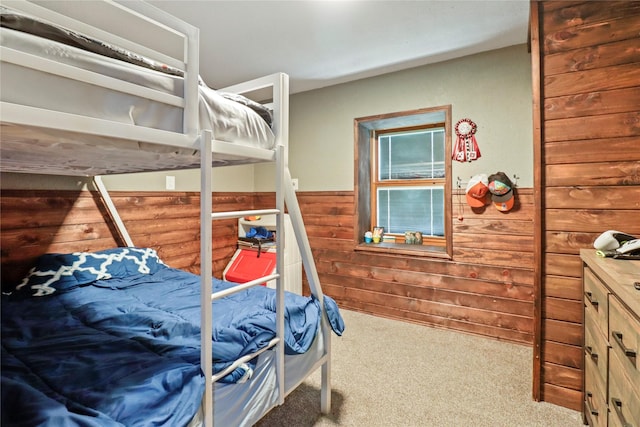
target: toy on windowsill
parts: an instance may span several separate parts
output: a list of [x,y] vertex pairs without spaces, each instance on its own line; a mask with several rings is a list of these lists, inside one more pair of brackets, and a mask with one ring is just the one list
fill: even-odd
[[422,233],[418,231],[409,231],[405,232],[405,244],[415,244],[420,245],[424,242],[423,241]]
[[384,227],[374,227],[373,232],[373,242],[376,243],[380,243],[381,240],[384,233]]
[[394,235],[386,234],[385,233],[382,237],[382,243],[396,243],[396,239]]

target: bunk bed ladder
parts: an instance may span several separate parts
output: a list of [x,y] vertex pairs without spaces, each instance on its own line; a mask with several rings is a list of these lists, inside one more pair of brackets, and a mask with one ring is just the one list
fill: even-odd
[[[203,426],[208,427],[213,426],[214,410],[213,387],[215,382],[234,370],[237,366],[254,358],[268,349],[275,348],[276,354],[276,377],[278,392],[278,405],[283,404],[286,393],[284,379],[284,284],[281,273],[284,269],[284,210],[283,180],[285,180],[283,146],[279,145],[276,150],[276,163],[278,171],[276,182],[276,209],[267,209],[221,212],[213,213],[212,200],[211,169],[212,159],[211,148],[212,144],[211,133],[207,131],[202,134],[201,157],[201,350],[201,369],[205,376],[204,411]],[[212,361],[214,349],[212,343],[213,300],[224,297],[251,287],[276,279],[276,336],[267,347],[240,359],[223,371],[213,375]],[[269,215],[276,214],[276,272],[272,274],[218,292],[212,293],[212,220],[238,218],[254,215]]]
[[321,379],[322,383],[321,400],[321,411],[325,414],[329,414],[331,407],[331,330],[326,314],[325,316],[324,297],[317,271],[311,250],[309,241],[303,221],[301,212],[293,186],[290,172],[288,168],[283,168],[284,180],[289,185],[284,185],[284,189],[283,193],[288,211],[301,255],[303,265],[310,288],[311,293],[315,296],[319,303],[321,314],[321,331],[324,341],[326,349],[322,366]]

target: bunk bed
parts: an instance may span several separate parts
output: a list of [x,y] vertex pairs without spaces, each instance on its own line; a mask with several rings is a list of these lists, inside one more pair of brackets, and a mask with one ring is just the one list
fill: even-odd
[[[288,75],[278,73],[223,89],[211,90],[199,77],[199,30],[143,2],[92,2],[89,14],[75,5],[53,4],[3,0],[0,56],[2,62],[0,116],[0,167],[5,172],[92,176],[127,247],[109,249],[96,253],[47,254],[3,302],[2,392],[3,400],[10,398],[38,416],[78,425],[121,425],[117,416],[130,413],[146,421],[125,418],[127,424],[252,425],[319,368],[322,372],[321,410],[327,414],[331,405],[330,371],[332,330],[338,334],[345,328],[335,302],[322,293],[287,164],[288,124]],[[180,318],[180,328],[196,328],[180,345],[136,356],[112,357],[97,371],[111,373],[131,364],[139,367],[140,383],[162,385],[133,398],[106,390],[112,412],[108,415],[90,406],[95,390],[80,391],[92,399],[77,399],[64,393],[65,385],[48,384],[56,373],[75,371],[72,362],[55,367],[42,389],[31,387],[46,381],[32,377],[27,389],[16,383],[20,375],[4,376],[8,372],[29,377],[37,370],[23,366],[25,353],[14,353],[26,335],[59,334],[58,324],[78,323],[92,329],[114,315],[93,311],[99,307],[136,313],[148,306],[149,294],[166,295],[153,306]],[[201,168],[201,269],[199,277],[166,266],[153,249],[135,247],[101,179],[100,175],[193,168]],[[249,215],[276,214],[278,236],[284,236],[285,205],[290,217],[312,295],[305,297],[285,293],[282,284],[283,260],[278,255],[276,273],[239,286],[212,278],[212,221]],[[276,162],[276,206],[272,209],[212,213],[212,167],[257,162]],[[251,334],[254,339],[238,359],[221,361],[218,355],[227,351],[211,339],[229,332],[227,323],[218,329],[217,319],[226,315],[220,304],[230,300],[239,308],[248,294],[266,301],[257,311],[269,312],[263,332]],[[100,346],[91,351],[79,344],[74,362],[100,363],[89,354],[116,354],[127,346],[149,348],[149,335],[164,339],[168,332],[162,328],[131,338],[131,316],[127,321],[103,332],[117,348]],[[153,356],[168,353],[179,370],[161,378],[153,369]],[[42,356],[44,348],[54,354],[59,348],[45,347],[34,351],[36,364],[51,363],[50,355]],[[127,296],[123,302],[113,303],[113,291]],[[275,279],[276,291],[257,285]],[[85,343],[79,336],[67,335],[67,343]],[[157,401],[172,401],[173,406],[157,408]],[[140,399],[146,412],[129,403]],[[168,300],[182,301],[176,306],[164,307]],[[188,293],[168,298],[178,288]],[[3,329],[14,323],[20,333]],[[140,388],[128,381],[125,388]],[[291,329],[299,321],[303,329]]]

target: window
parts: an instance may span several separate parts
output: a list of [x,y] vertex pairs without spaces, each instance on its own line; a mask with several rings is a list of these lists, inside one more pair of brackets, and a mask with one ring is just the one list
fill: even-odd
[[372,228],[376,226],[384,227],[385,232],[403,238],[405,231],[419,231],[424,236],[444,238],[444,187],[445,169],[444,165],[445,139],[444,123],[433,129],[403,130],[387,133],[383,131],[375,133],[376,153],[374,161],[372,211],[376,213],[372,218]]
[[[392,252],[413,252],[419,255],[440,254],[450,254],[450,225],[451,221],[450,206],[451,195],[450,182],[450,149],[451,145],[450,124],[450,107],[435,108],[368,118],[356,119],[356,162],[358,169],[356,188],[357,213],[356,240],[360,249],[382,250]],[[366,245],[362,243],[365,232],[376,227],[383,227],[386,238],[382,245]],[[423,245],[405,244],[405,232],[421,232]]]

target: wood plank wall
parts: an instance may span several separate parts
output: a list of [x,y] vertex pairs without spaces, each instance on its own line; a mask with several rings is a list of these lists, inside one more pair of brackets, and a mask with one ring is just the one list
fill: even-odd
[[[85,191],[45,191],[3,190],[0,199],[0,241],[2,284],[14,283],[22,278],[39,255],[48,252],[94,251],[122,245],[111,221],[105,221],[106,211],[98,195]],[[199,209],[200,199],[198,193],[184,192],[112,192],[111,196],[136,246],[155,248],[163,260],[170,266],[199,273]],[[237,222],[233,220],[216,221],[213,234],[214,275],[221,277],[224,268],[234,253],[237,237]],[[214,211],[238,210],[246,208],[253,203],[253,195],[249,193],[214,193]]]
[[[489,206],[483,213],[473,213],[466,204],[462,194],[454,196],[455,217],[462,212],[464,220],[454,220],[454,261],[366,253],[354,250],[354,192],[300,192],[298,196],[322,285],[327,294],[334,297],[342,307],[382,316],[457,330],[520,343],[532,343],[533,273],[532,191],[519,189],[516,207],[506,215]],[[104,210],[99,198],[88,192],[14,191],[5,189],[0,196],[2,264],[3,282],[19,280],[40,253],[101,249],[116,246],[113,230],[102,216]],[[112,197],[136,245],[156,248],[164,261],[174,267],[198,272],[199,248],[198,194],[169,192],[149,193],[113,192]],[[274,193],[214,193],[214,211],[273,207]],[[220,277],[235,249],[237,230],[234,220],[214,226],[214,275]]]
[[[454,219],[461,212],[464,220],[453,219],[454,261],[354,251],[354,192],[299,192],[298,198],[323,289],[343,307],[381,316],[456,330],[519,343],[532,343],[533,326],[533,198],[531,189],[518,189],[516,206],[510,213],[502,213],[490,205],[481,213],[474,213],[467,205],[462,191],[453,193]],[[267,207],[272,202],[266,194],[256,199],[256,207]]]
[[538,392],[542,400],[579,410],[582,398],[582,301],[580,248],[589,248],[600,233],[611,228],[640,236],[640,32],[640,2],[608,1],[545,1],[533,5],[539,18],[531,32],[539,31],[539,62],[532,65],[540,71],[540,100],[534,100],[540,107],[541,123],[533,124],[540,127],[540,158],[536,159],[536,172],[541,183],[541,235],[539,241],[541,253],[541,285],[542,311],[540,344],[541,360],[539,365],[540,385]]

